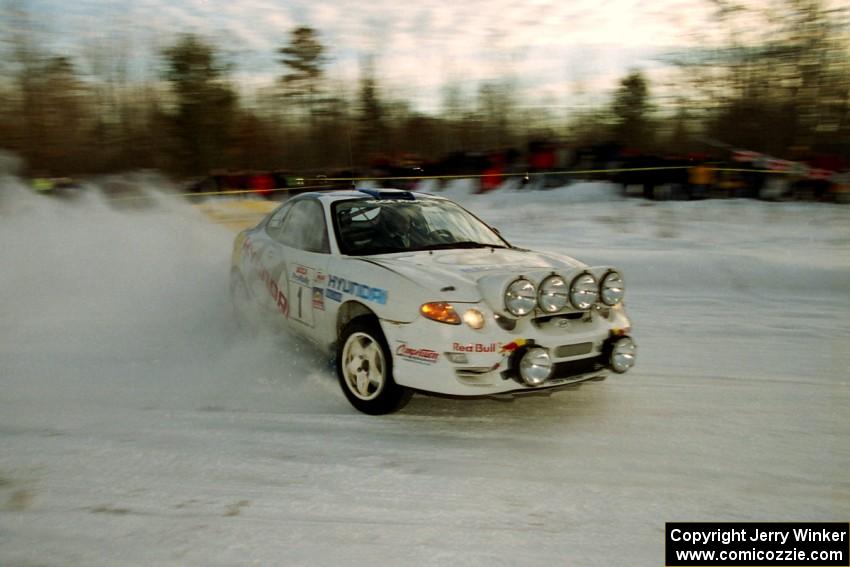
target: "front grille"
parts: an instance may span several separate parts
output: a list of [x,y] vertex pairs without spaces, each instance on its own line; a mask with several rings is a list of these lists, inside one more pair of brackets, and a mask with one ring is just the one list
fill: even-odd
[[582,343],[570,345],[565,345],[559,346],[554,349],[554,354],[555,358],[564,358],[586,354],[591,352],[593,348],[593,342],[585,342],[587,343]]
[[567,378],[572,376],[594,372],[605,368],[606,364],[603,355],[597,357],[589,358],[573,361],[560,362],[555,364],[551,378]]
[[561,313],[553,315],[544,315],[535,318],[535,321],[539,323],[544,324],[557,319],[577,320],[581,320],[589,316],[590,312],[588,311],[579,311],[575,312]]
[[478,377],[490,373],[495,369],[492,367],[465,367],[463,368],[456,368],[455,371],[456,375],[460,377]]
[[538,328],[542,330],[567,331],[578,328],[583,325],[591,322],[593,316],[590,311],[562,313],[553,315],[546,315],[533,318],[532,323]]

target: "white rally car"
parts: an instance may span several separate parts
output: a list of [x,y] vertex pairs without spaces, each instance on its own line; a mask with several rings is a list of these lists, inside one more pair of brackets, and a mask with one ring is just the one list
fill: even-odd
[[369,414],[389,413],[403,406],[414,391],[455,396],[499,396],[542,391],[629,370],[634,364],[636,351],[623,303],[624,285],[621,273],[608,266],[590,267],[568,256],[530,251],[512,246],[492,228],[455,203],[440,197],[398,190],[380,189],[301,194],[285,202],[255,226],[237,235],[232,256],[231,289],[238,317],[249,324],[260,321],[288,328],[334,354],[341,390],[356,409]]

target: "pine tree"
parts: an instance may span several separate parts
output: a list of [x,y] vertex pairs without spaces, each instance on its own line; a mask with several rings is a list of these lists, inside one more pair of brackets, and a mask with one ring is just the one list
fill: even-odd
[[639,71],[633,71],[620,81],[620,85],[615,93],[612,109],[616,121],[614,129],[617,140],[627,146],[645,148],[651,144],[649,128],[649,91],[646,79]]
[[292,30],[288,45],[279,49],[278,53],[282,55],[280,62],[287,70],[281,77],[284,96],[289,98],[313,120],[322,110],[323,103],[321,96],[324,90],[324,73],[323,68],[327,60],[324,55],[325,49],[319,40],[317,31],[310,27],[302,26]]
[[221,166],[225,158],[225,152],[232,120],[236,111],[237,101],[235,93],[225,79],[230,68],[220,61],[215,49],[199,37],[189,34],[183,36],[172,46],[164,50],[166,66],[164,77],[171,85],[175,100],[175,109],[169,116],[179,147],[179,152],[184,161],[179,167],[183,172],[196,175],[207,173],[210,169]]

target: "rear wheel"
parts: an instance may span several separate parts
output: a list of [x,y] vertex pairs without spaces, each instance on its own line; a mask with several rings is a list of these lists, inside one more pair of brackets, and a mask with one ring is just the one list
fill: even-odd
[[364,413],[372,415],[380,415],[394,412],[402,408],[413,395],[409,390],[396,384],[392,374],[392,359],[384,337],[377,322],[361,317],[354,320],[344,328],[340,338],[340,346],[337,356],[337,372],[341,387],[346,397],[355,408]]

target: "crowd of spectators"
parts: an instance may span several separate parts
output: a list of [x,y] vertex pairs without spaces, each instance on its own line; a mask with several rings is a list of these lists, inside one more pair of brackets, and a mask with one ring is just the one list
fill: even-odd
[[427,161],[410,154],[373,156],[368,167],[299,173],[276,171],[217,172],[190,185],[191,192],[251,191],[269,198],[277,198],[286,193],[325,187],[350,187],[355,179],[371,179],[379,185],[413,189],[421,178],[435,178],[444,184],[452,179],[464,177],[478,180],[478,192],[488,192],[508,184],[521,190],[544,190],[564,186],[576,181],[605,180],[621,185],[624,195],[657,200],[693,200],[711,198],[750,198],[770,200],[787,200],[848,201],[848,165],[837,156],[809,155],[798,161],[777,159],[755,152],[715,149],[709,152],[680,155],[662,155],[638,151],[613,143],[584,146],[546,140],[534,140],[521,149],[511,147],[479,152],[464,151],[452,152],[436,160]]

